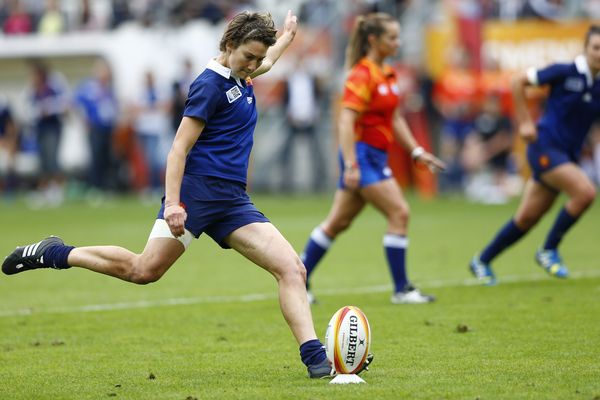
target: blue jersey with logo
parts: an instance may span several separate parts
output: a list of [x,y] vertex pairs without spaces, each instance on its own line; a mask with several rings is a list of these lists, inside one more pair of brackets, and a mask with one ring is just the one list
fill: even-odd
[[183,115],[203,120],[206,126],[191,150],[186,161],[185,174],[189,175],[210,176],[239,182],[246,184],[249,159],[253,143],[253,134],[257,119],[257,113],[251,80],[243,81],[231,75],[231,70],[212,60],[204,71],[191,84]]
[[538,141],[542,145],[562,149],[577,158],[580,152],[586,136],[592,124],[600,115],[600,78],[592,76],[584,56],[578,56],[573,64],[554,64],[540,70],[530,70],[528,74],[530,83],[539,85],[550,84],[550,91],[544,113],[538,122]]

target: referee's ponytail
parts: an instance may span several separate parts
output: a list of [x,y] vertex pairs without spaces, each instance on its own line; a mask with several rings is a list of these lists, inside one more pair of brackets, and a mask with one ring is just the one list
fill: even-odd
[[395,22],[391,15],[384,13],[371,13],[364,16],[358,16],[355,21],[354,25],[346,51],[346,67],[351,68],[362,58],[366,55],[370,47],[369,40],[369,36],[373,35],[378,38],[386,31],[385,23]]

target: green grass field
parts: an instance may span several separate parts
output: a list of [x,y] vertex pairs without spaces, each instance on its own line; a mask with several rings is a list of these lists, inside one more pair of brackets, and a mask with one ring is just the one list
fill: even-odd
[[[600,399],[600,207],[597,203],[566,238],[561,249],[573,276],[564,282],[548,277],[533,261],[534,250],[542,241],[553,217],[547,217],[538,227],[493,264],[501,282],[497,287],[478,287],[465,269],[468,261],[514,211],[515,203],[503,206],[478,206],[456,198],[424,202],[411,196],[411,245],[408,258],[410,278],[424,290],[438,296],[438,301],[430,305],[392,305],[389,301],[391,285],[381,244],[385,222],[373,209],[367,209],[345,235],[341,236],[314,275],[313,288],[321,303],[312,309],[318,333],[323,340],[328,319],[341,306],[351,304],[361,307],[371,322],[375,360],[370,371],[362,375],[367,385],[335,385],[308,379],[295,342],[279,312],[274,279],[232,251],[223,251],[207,237],[201,237],[161,281],[148,286],[137,286],[83,270],[35,271],[0,279],[0,399],[245,399]],[[49,234],[56,234],[72,245],[117,244],[139,251],[144,245],[157,210],[133,199],[114,200],[97,209],[75,203],[58,209],[31,211],[19,205],[0,204],[0,256],[7,254],[17,245],[32,242]],[[299,252],[308,234],[328,212],[330,197],[291,198],[255,196],[255,204],[268,215]],[[467,326],[467,332],[458,332],[458,325]]]

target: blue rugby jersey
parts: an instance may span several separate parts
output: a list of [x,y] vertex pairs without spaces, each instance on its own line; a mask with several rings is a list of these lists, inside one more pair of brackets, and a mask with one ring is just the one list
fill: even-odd
[[593,77],[584,56],[580,55],[571,64],[553,64],[541,70],[532,69],[528,70],[528,79],[531,84],[538,85],[549,84],[551,89],[547,101],[544,112],[537,124],[539,134],[538,139],[542,144],[563,149],[574,156],[578,157],[587,134],[593,122],[600,117],[600,77]]
[[191,149],[186,162],[185,174],[190,175],[211,176],[239,182],[246,184],[249,159],[253,143],[253,134],[257,119],[257,113],[254,94],[251,81],[243,81],[231,75],[231,70],[212,59],[204,70],[191,85],[183,115],[205,121],[205,127],[198,140]]

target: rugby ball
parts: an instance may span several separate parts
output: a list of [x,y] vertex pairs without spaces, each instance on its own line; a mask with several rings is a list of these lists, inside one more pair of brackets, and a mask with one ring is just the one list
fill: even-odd
[[328,325],[325,337],[326,354],[337,374],[355,374],[359,372],[369,353],[371,342],[371,335],[370,326],[366,316],[358,307],[352,306],[346,306],[339,309],[333,316]]

